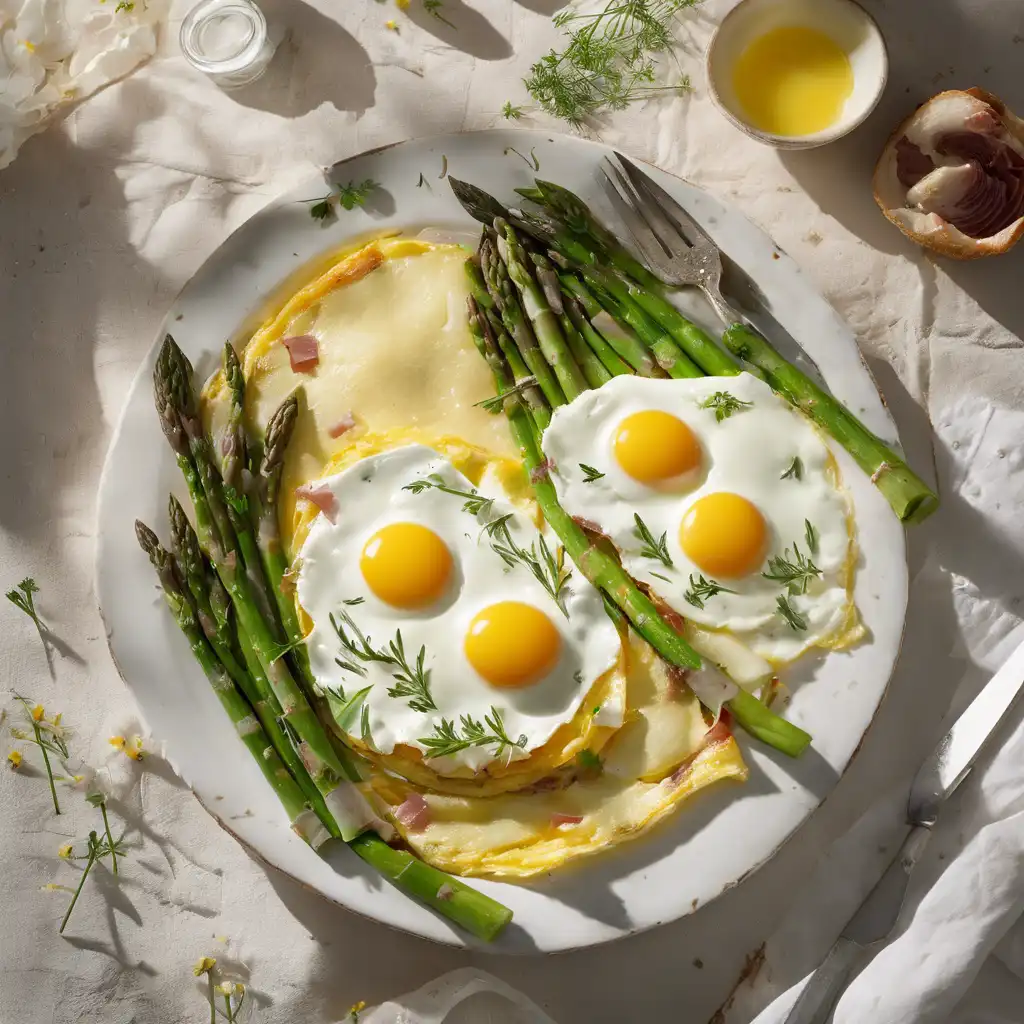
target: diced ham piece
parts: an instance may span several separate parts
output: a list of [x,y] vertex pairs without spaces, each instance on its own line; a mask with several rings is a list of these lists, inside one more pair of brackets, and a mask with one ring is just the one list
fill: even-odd
[[583,822],[583,817],[579,815],[573,815],[556,812],[552,814],[550,819],[552,826],[557,827],[565,825],[575,825]]
[[555,464],[553,460],[545,458],[544,461],[530,471],[530,479],[531,483],[537,483],[548,478],[551,470],[555,469]]
[[288,350],[291,368],[295,372],[310,373],[319,363],[318,341],[313,335],[300,335],[283,339],[283,344]]
[[329,427],[327,431],[331,438],[337,439],[356,426],[356,420],[351,412],[347,412],[343,417]]
[[597,534],[602,534],[603,532],[599,524],[594,521],[581,516],[574,516],[572,517],[576,524],[586,531]]
[[431,822],[430,808],[422,795],[418,793],[412,792],[407,797],[405,801],[395,809],[394,814],[397,821],[409,831],[415,832],[424,830]]
[[309,501],[316,505],[332,524],[336,522],[339,509],[338,501],[330,487],[319,483],[297,486],[295,493],[297,498],[301,498]]

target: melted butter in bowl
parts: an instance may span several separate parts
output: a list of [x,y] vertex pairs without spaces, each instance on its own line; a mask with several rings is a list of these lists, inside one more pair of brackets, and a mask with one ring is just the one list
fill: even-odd
[[872,18],[853,0],[742,0],[722,22],[705,56],[709,87],[714,102],[731,121],[752,138],[779,148],[809,148],[822,145],[846,134],[866,118],[882,95],[887,75],[887,58],[883,38]]

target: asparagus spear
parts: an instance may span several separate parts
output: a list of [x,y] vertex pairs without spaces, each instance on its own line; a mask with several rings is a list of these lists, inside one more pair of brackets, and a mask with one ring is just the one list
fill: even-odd
[[258,661],[248,668],[243,668],[234,656],[230,627],[221,626],[212,610],[210,591],[216,576],[209,571],[196,534],[179,502],[172,495],[169,505],[172,545],[179,570],[187,583],[199,622],[213,651],[227,674],[248,701],[277,753],[290,771],[302,792],[306,801],[333,838],[340,838],[341,832],[301,759],[279,723],[282,710]]
[[558,319],[567,344],[582,372],[589,388],[598,388],[612,378],[612,374],[605,366],[594,350],[589,345],[567,312],[562,312]]
[[481,266],[488,289],[507,329],[522,354],[523,359],[548,402],[559,405],[564,399],[560,385],[539,347],[532,329],[523,312],[513,283],[509,277],[507,268],[489,239],[481,247]]
[[[623,361],[643,376],[662,377],[667,376],[656,363],[647,347],[638,339],[629,326],[620,324],[623,333],[599,333],[604,340]],[[590,322],[605,311],[600,302],[580,279],[564,269],[559,275],[559,281],[566,296],[574,298]]]
[[509,278],[519,291],[523,308],[531,323],[541,352],[552,368],[566,398],[570,401],[587,388],[587,382],[561,332],[556,315],[550,307],[542,289],[534,278],[529,265],[530,261],[513,228],[504,219],[496,218],[494,228],[497,234],[497,250],[507,269]]
[[226,542],[216,528],[224,526],[223,520],[212,511],[215,506],[224,507],[220,477],[212,463],[209,442],[199,444],[186,441],[185,421],[201,431],[189,374],[183,369],[189,365],[169,334],[160,353],[154,375],[154,389],[159,416],[183,470],[196,513],[197,533],[230,597],[239,621],[240,630],[245,632],[283,710],[282,720],[299,736],[303,759],[317,788],[326,795],[335,788],[345,772],[319,721],[295,681],[283,657],[284,648],[279,644],[253,596],[248,576],[232,543],[233,532],[229,521]]
[[162,547],[153,531],[140,521],[136,521],[136,534],[140,545],[149,557],[158,575],[166,601],[179,627],[186,637],[195,656],[241,739],[256,761],[265,777],[280,799],[293,824],[305,810],[306,802],[303,793],[283,762],[248,704],[232,683],[231,679],[205,637],[185,592],[181,577],[170,553]]
[[938,508],[938,498],[892,449],[860,423],[844,406],[781,356],[765,338],[740,324],[734,324],[724,333],[723,340],[728,349],[760,370],[771,387],[825,430],[848,451],[881,491],[901,520],[905,522],[921,522]]
[[569,231],[587,238],[592,244],[593,248],[607,256],[611,265],[622,271],[646,287],[658,290],[663,286],[661,281],[639,261],[600,223],[586,204],[570,190],[554,183],[536,178],[536,187],[532,189],[515,189],[520,195],[546,209],[553,217],[561,220]]

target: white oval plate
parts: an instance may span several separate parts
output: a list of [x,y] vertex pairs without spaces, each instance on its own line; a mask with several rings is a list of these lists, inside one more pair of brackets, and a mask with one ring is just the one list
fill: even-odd
[[[908,594],[903,528],[870,481],[840,449],[838,459],[855,505],[861,553],[855,596],[870,638],[849,652],[802,661],[789,717],[814,735],[813,748],[794,762],[739,734],[752,773],[747,785],[719,784],[693,798],[652,834],[522,886],[476,880],[472,883],[514,909],[514,922],[492,948],[508,952],[558,951],[605,942],[688,914],[763,864],[826,797],[857,748],[882,698],[899,649]],[[98,596],[114,659],[174,766],[212,815],[260,858],[349,910],[452,946],[472,943],[464,934],[382,881],[341,844],[322,859],[292,834],[275,796],[244,751],[159,596],[150,565],[135,541],[133,522],[139,517],[165,536],[167,493],[186,497],[180,475],[159,427],[150,397],[155,345],[134,382],[102,475],[98,507]],[[616,223],[598,184],[597,169],[606,147],[575,138],[530,131],[498,130],[407,142],[350,159],[332,169],[334,182],[373,178],[383,186],[367,209],[344,212],[323,227],[311,219],[305,200],[327,191],[319,178],[273,202],[229,237],[183,289],[160,331],[170,330],[203,375],[213,368],[223,343],[285,277],[324,250],[365,231],[437,225],[465,228],[469,222],[441,176],[444,169],[511,202],[514,187],[531,184],[534,157],[542,175],[576,190],[611,224]],[[853,334],[794,264],[757,227],[709,195],[661,171],[651,171],[753,279],[777,320],[798,339],[835,394],[879,434],[895,441],[895,428],[858,353]],[[686,295],[683,304],[711,331],[722,330],[703,301]]]

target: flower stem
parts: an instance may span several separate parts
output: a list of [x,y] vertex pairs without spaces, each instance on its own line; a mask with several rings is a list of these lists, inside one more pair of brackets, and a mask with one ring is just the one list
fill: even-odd
[[53,803],[56,815],[61,813],[56,792],[54,778],[46,746],[41,734],[41,731],[37,723],[33,722],[33,729],[35,740],[41,751],[47,775]]
[[115,877],[118,873],[117,858],[114,840],[112,836],[106,808],[105,801],[99,805],[105,828],[108,847],[111,855],[111,863],[112,871]]
[[232,1010],[231,999],[230,994],[225,994],[223,996],[225,1005],[228,1024],[232,1024],[236,1019]]
[[89,837],[89,853],[87,862],[70,904],[59,927],[59,934],[63,934],[86,880],[98,854],[98,844],[97,835],[94,830]]
[[208,984],[208,998],[210,1009],[210,1024],[216,1024],[216,1012],[214,988],[214,984],[212,971],[207,972]]

